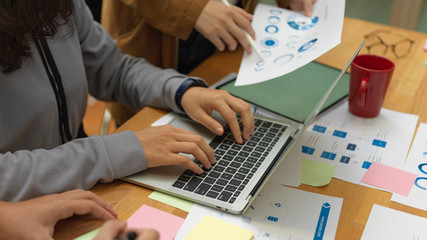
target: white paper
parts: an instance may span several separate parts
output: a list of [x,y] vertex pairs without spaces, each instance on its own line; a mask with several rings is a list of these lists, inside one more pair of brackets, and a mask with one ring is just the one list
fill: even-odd
[[263,189],[260,194],[254,201],[250,208],[242,215],[235,215],[211,208],[199,205],[194,205],[177,235],[175,239],[183,239],[197,224],[205,215],[209,215],[247,229],[255,233],[254,239],[287,239],[291,240],[296,239],[334,239],[342,206],[343,199],[324,195],[317,194],[273,184],[268,184]]
[[351,114],[348,110],[348,102],[346,101],[319,118],[303,132],[299,139],[289,153],[290,161],[299,161],[303,158],[310,160],[318,161],[336,166],[334,177],[346,181],[370,187],[373,187],[360,182],[372,162],[376,162],[397,168],[403,169],[405,159],[411,143],[418,120],[418,116],[389,110],[383,108],[378,116],[374,118],[361,118]]
[[285,157],[272,175],[268,181],[269,183],[282,184],[287,186],[298,187],[301,183],[301,159],[299,159],[295,156],[297,152],[291,150],[287,150],[290,151]]
[[427,219],[422,217],[417,216],[374,204],[372,209],[361,239],[370,240],[427,240]]
[[313,17],[305,17],[303,12],[296,12],[285,9],[263,4],[258,4],[255,11],[252,23],[256,36],[255,42],[259,47],[265,61],[262,61],[254,51],[251,55],[244,53],[236,81],[236,86],[252,84],[257,83],[278,77],[290,72],[312,61],[340,43],[343,24],[345,5],[345,1],[341,0],[318,0],[313,7]]
[[397,202],[413,207],[421,209],[427,211],[427,123],[420,123],[417,133],[414,140],[409,154],[407,159],[405,163],[404,170],[418,175],[418,177],[408,196],[404,196],[394,193],[391,200]]

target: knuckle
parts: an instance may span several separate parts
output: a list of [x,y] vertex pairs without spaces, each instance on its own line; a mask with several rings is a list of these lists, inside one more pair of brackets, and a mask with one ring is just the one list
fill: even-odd
[[244,101],[241,105],[243,110],[247,112],[247,111],[251,111],[251,107],[249,103],[245,102]]
[[190,145],[189,149],[190,147],[190,150],[192,153],[198,150],[198,145],[195,143],[190,143],[189,147]]
[[203,143],[204,139],[199,135],[195,135],[195,142],[198,144]]

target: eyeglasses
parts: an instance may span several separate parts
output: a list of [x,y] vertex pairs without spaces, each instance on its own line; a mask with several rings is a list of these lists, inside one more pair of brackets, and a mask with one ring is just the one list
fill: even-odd
[[383,56],[387,54],[388,50],[390,49],[396,58],[403,58],[407,56],[410,52],[414,41],[403,36],[398,34],[392,33],[387,30],[376,30],[376,31],[369,33],[364,36],[367,41],[366,48],[369,54],[374,54]]

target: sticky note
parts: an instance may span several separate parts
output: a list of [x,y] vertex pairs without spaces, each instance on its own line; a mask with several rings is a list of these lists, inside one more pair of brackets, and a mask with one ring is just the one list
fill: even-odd
[[373,162],[363,177],[361,182],[384,189],[404,196],[408,195],[418,175],[403,170],[375,162]]
[[97,234],[100,230],[100,228],[96,229],[92,231],[78,237],[73,240],[92,240]]
[[185,240],[201,240],[199,239],[208,240],[219,240],[217,239],[226,240],[248,240],[253,239],[254,235],[253,232],[241,227],[216,218],[209,215],[205,215],[201,221],[192,229],[184,239]]
[[302,159],[301,164],[301,183],[304,184],[317,187],[324,186],[330,183],[331,180],[333,176],[335,170],[335,166],[333,165],[306,159]]
[[128,228],[149,228],[156,229],[160,234],[160,240],[169,240],[173,239],[182,225],[184,221],[184,219],[174,215],[157,209],[146,205],[144,205],[139,209],[127,220]]
[[425,40],[424,49],[423,47],[424,51],[427,51],[427,39]]
[[150,198],[169,205],[180,209],[184,211],[189,212],[194,204],[195,203],[179,198],[166,194],[157,191],[153,191],[148,197]]

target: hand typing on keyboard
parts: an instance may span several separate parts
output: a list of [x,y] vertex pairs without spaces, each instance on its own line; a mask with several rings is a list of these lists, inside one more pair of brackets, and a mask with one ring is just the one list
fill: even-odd
[[[197,87],[193,87],[186,91],[182,99],[181,103],[188,116],[189,116],[194,120],[200,123],[219,136],[223,134],[224,130],[220,123],[219,123],[210,116],[213,110],[217,110],[227,122],[233,134],[234,138],[237,143],[243,143],[243,139],[248,140],[253,133],[255,128],[253,114],[250,107],[250,104],[238,98],[234,97],[224,90],[217,90]],[[243,128],[241,132],[236,114],[237,113],[240,115]]]
[[[212,147],[200,136],[192,132],[168,125],[165,126],[153,127],[140,130],[135,132],[141,144],[144,151],[148,168],[167,165],[181,165],[191,170],[198,175],[203,173],[202,167],[206,170],[210,168],[216,161]],[[224,135],[224,129],[220,123],[215,120],[210,116],[213,110],[217,110],[227,122],[235,140],[238,144],[243,144],[243,139],[248,140],[254,132],[255,126],[252,112],[249,104],[242,100],[234,97],[224,90],[216,90],[199,87],[190,87],[184,94],[181,101],[181,105],[189,117],[203,125],[219,136]],[[199,161],[199,165],[189,158],[179,153],[191,154]],[[240,114],[240,123],[236,114]]]

